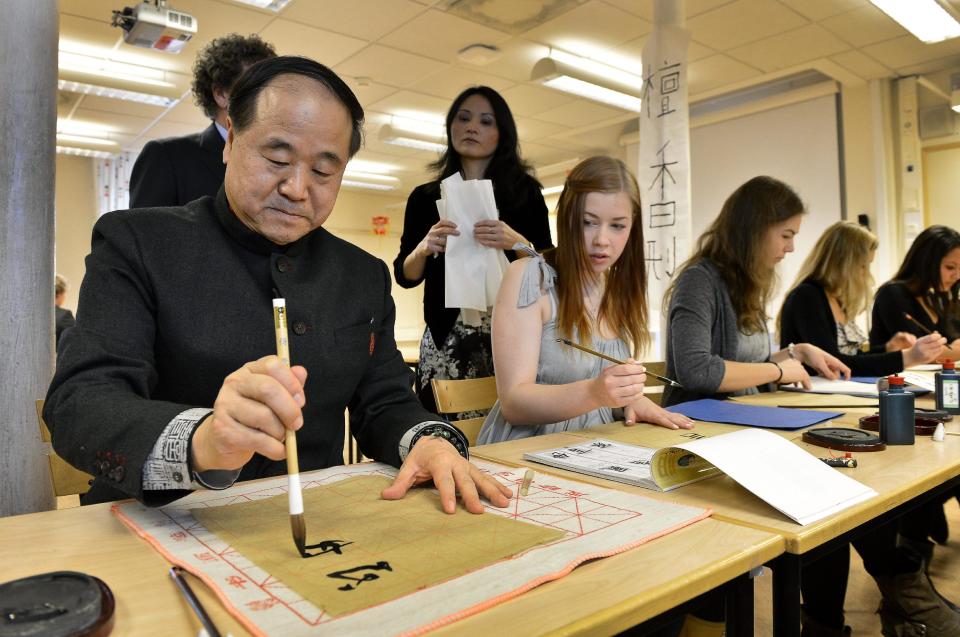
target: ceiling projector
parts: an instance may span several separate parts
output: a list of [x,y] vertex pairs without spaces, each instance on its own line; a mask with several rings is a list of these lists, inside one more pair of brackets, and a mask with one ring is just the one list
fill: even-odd
[[177,54],[197,32],[197,20],[189,14],[167,8],[167,0],[145,0],[134,6],[113,11],[112,25],[121,27],[124,32],[123,38],[125,42],[131,45]]

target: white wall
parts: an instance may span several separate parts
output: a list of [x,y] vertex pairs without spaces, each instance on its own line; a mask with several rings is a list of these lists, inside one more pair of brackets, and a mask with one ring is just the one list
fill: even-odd
[[923,148],[923,170],[925,194],[925,225],[947,225],[960,230],[960,142],[946,145]]

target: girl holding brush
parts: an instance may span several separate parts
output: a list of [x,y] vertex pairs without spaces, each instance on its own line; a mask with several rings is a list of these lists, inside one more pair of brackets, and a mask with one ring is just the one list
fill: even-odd
[[871,343],[890,343],[898,349],[910,348],[918,337],[937,332],[947,338],[950,349],[944,352],[944,356],[955,359],[960,356],[960,233],[947,226],[935,225],[926,229],[916,237],[894,277],[877,291],[872,312]]
[[[499,400],[489,414],[478,436],[477,445],[595,426],[622,418],[628,423],[646,422],[670,428],[693,428],[690,418],[663,410],[643,395],[645,369],[634,360],[648,342],[644,250],[639,191],[635,180],[621,160],[600,156],[588,158],[571,170],[558,203],[558,247],[541,256],[527,249],[527,257],[513,263],[504,278],[494,307],[492,336]],[[557,341],[561,337],[626,363],[617,365]]]

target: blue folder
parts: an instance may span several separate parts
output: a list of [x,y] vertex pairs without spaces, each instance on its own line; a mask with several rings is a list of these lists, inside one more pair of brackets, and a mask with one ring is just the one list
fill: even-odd
[[668,407],[667,411],[684,414],[693,420],[788,430],[799,429],[840,416],[844,412],[830,412],[788,408],[778,408],[743,404],[731,401],[724,401],[712,399],[701,399]]

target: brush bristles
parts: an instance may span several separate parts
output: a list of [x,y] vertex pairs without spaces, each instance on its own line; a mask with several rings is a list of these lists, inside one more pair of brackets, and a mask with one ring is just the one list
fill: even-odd
[[306,552],[306,544],[305,539],[306,535],[305,522],[303,514],[291,514],[290,519],[292,534],[296,547],[302,557],[307,557]]

